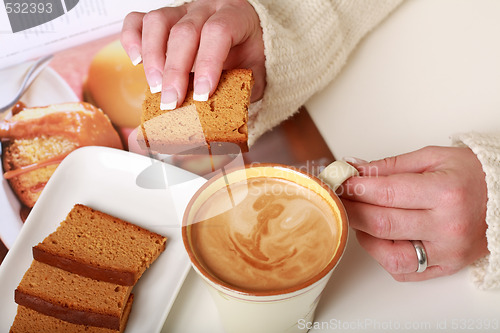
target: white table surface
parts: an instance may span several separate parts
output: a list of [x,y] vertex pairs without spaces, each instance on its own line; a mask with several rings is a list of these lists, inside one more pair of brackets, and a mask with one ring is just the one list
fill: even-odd
[[[450,136],[455,132],[473,130],[500,130],[500,0],[409,0],[361,43],[336,81],[309,101],[306,106],[319,129],[336,157],[349,156],[372,159],[409,151],[431,144],[448,145]],[[500,324],[500,291],[490,292],[478,291],[470,282],[468,268],[452,276],[416,283],[397,283],[361,249],[352,234],[345,255],[332,277],[318,306],[313,332],[349,331],[354,332],[394,331],[435,332],[478,331],[488,325],[497,325],[497,331]],[[223,332],[214,304],[201,280],[192,270],[188,275],[169,315],[162,332]]]
[[361,42],[336,80],[323,91],[314,96],[306,105],[318,128],[336,157],[353,156],[369,160],[385,157],[410,151],[429,145],[449,145],[452,134],[467,131],[500,131],[500,0],[408,0]]

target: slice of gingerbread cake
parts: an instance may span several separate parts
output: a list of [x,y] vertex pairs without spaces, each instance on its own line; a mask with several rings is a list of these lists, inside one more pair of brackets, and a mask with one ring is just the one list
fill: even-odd
[[23,277],[15,292],[15,302],[19,305],[27,307],[43,314],[76,324],[87,325],[119,330],[132,287],[97,280],[68,272],[59,268],[33,260],[32,264]]
[[145,271],[165,249],[167,238],[163,236],[120,219],[77,203],[57,229],[40,243],[33,247],[33,257],[38,261],[84,276],[99,280],[130,286],[134,285]]
[[133,301],[133,294],[131,294],[127,302],[121,321],[119,330],[80,324],[71,323],[51,316],[46,315],[27,307],[19,305],[14,322],[10,329],[9,333],[38,333],[42,332],[59,333],[123,333],[126,327]]

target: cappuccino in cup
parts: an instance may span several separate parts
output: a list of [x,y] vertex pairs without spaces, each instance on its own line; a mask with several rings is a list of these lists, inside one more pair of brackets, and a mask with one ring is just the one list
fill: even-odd
[[[184,245],[194,269],[209,286],[209,290],[218,308],[222,323],[227,333],[258,333],[306,332],[298,323],[313,321],[315,309],[325,286],[344,252],[348,235],[347,216],[340,200],[329,186],[310,174],[277,164],[262,164],[239,169],[213,177],[197,191],[189,203],[183,216],[182,235]],[[342,183],[341,177],[328,177]]]
[[223,187],[210,196],[201,206],[195,216],[191,230],[192,248],[199,261],[211,275],[222,282],[235,288],[247,291],[268,291],[288,289],[306,282],[322,271],[332,259],[339,241],[339,223],[329,203],[318,194],[311,190],[288,180],[268,177],[256,177]]

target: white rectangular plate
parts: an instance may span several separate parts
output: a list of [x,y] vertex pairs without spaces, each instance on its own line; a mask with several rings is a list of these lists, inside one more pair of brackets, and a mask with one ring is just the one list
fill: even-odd
[[32,262],[32,248],[58,227],[75,203],[84,204],[168,237],[166,249],[144,274],[133,290],[135,297],[126,333],[159,332],[182,284],[189,270],[190,264],[182,242],[180,226],[184,210],[195,191],[204,183],[205,179],[170,165],[159,162],[143,156],[109,148],[97,147],[84,147],[72,153],[63,161],[47,184],[16,240],[0,267],[0,332],[8,332],[17,311],[17,306],[14,300],[14,291]]

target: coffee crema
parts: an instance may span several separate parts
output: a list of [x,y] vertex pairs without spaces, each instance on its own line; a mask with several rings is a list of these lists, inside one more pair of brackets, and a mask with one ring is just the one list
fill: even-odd
[[232,286],[249,291],[265,291],[282,290],[296,286],[312,278],[319,273],[328,265],[335,253],[340,237],[339,224],[329,204],[318,194],[311,190],[287,180],[272,178],[257,177],[236,183],[215,192],[204,202],[194,216],[194,223],[190,226],[192,248],[201,263],[211,275]]

